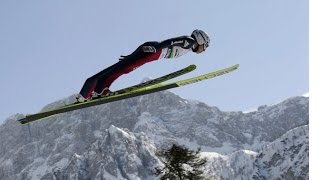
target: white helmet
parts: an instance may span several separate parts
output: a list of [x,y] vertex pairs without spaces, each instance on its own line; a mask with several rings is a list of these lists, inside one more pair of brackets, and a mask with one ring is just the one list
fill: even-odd
[[210,39],[207,33],[201,30],[196,29],[196,30],[193,31],[191,35],[191,37],[193,37],[199,45],[204,45],[206,49],[208,46],[209,48]]

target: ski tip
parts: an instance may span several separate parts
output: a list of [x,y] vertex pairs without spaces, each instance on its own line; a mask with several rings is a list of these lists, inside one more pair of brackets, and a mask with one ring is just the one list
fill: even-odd
[[196,69],[197,66],[194,64],[192,64],[188,66],[188,69],[192,69],[192,70]]
[[237,65],[234,65],[228,68],[235,70],[239,68],[240,64],[235,64]]

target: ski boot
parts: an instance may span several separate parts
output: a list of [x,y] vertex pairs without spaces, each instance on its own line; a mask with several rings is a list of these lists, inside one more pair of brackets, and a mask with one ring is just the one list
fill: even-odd
[[79,93],[76,97],[77,102],[75,103],[81,103],[86,102],[89,100],[85,98],[80,94]]
[[105,88],[101,93],[93,92],[92,95],[92,99],[97,99],[107,97],[114,94],[113,93],[113,92],[108,89],[109,88]]

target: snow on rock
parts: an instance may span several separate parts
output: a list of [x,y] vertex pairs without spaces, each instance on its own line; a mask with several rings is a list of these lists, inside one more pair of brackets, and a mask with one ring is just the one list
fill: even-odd
[[243,150],[237,151],[229,155],[224,155],[213,153],[208,153],[206,152],[202,153],[203,157],[207,157],[208,161],[205,173],[209,179],[232,179],[236,180],[249,179],[281,179],[285,180],[290,179],[309,179],[309,161],[308,124],[291,130],[273,142],[266,145],[258,152]]
[[[277,176],[281,178],[308,177],[308,136],[307,129],[309,121],[309,97],[295,97],[271,106],[262,106],[256,111],[247,113],[239,112],[224,112],[200,102],[188,101],[168,91],[151,94],[62,114],[23,126],[15,121],[24,115],[18,114],[9,118],[0,125],[0,179],[10,180],[31,179],[150,179],[156,179],[149,171],[161,163],[155,155],[155,151],[168,147],[174,142],[195,150],[200,147],[208,159],[208,163],[205,170],[206,177],[210,179],[273,179]],[[74,101],[74,95],[46,106],[43,110],[55,108]]]
[[309,135],[308,124],[291,130],[273,142],[263,147],[262,151],[260,152],[255,161],[255,172],[253,176],[254,179],[309,179],[308,173],[309,169]]
[[151,168],[158,163],[154,153],[155,148],[147,137],[142,133],[136,134],[114,126],[110,126],[103,136],[89,146],[87,151],[80,155],[75,154],[65,170],[56,175],[57,178],[76,179],[144,179],[150,176]]

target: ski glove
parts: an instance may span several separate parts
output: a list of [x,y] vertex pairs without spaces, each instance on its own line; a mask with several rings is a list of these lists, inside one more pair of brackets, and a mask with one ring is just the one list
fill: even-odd
[[[156,48],[153,46],[142,46],[142,52],[149,53],[156,53]],[[132,55],[123,56],[122,54],[119,59],[119,61],[121,61],[130,57]]]
[[143,46],[142,48],[143,52],[154,53],[156,53],[156,48],[153,46]]
[[119,59],[119,61],[121,61],[127,58],[128,56],[121,55]]

